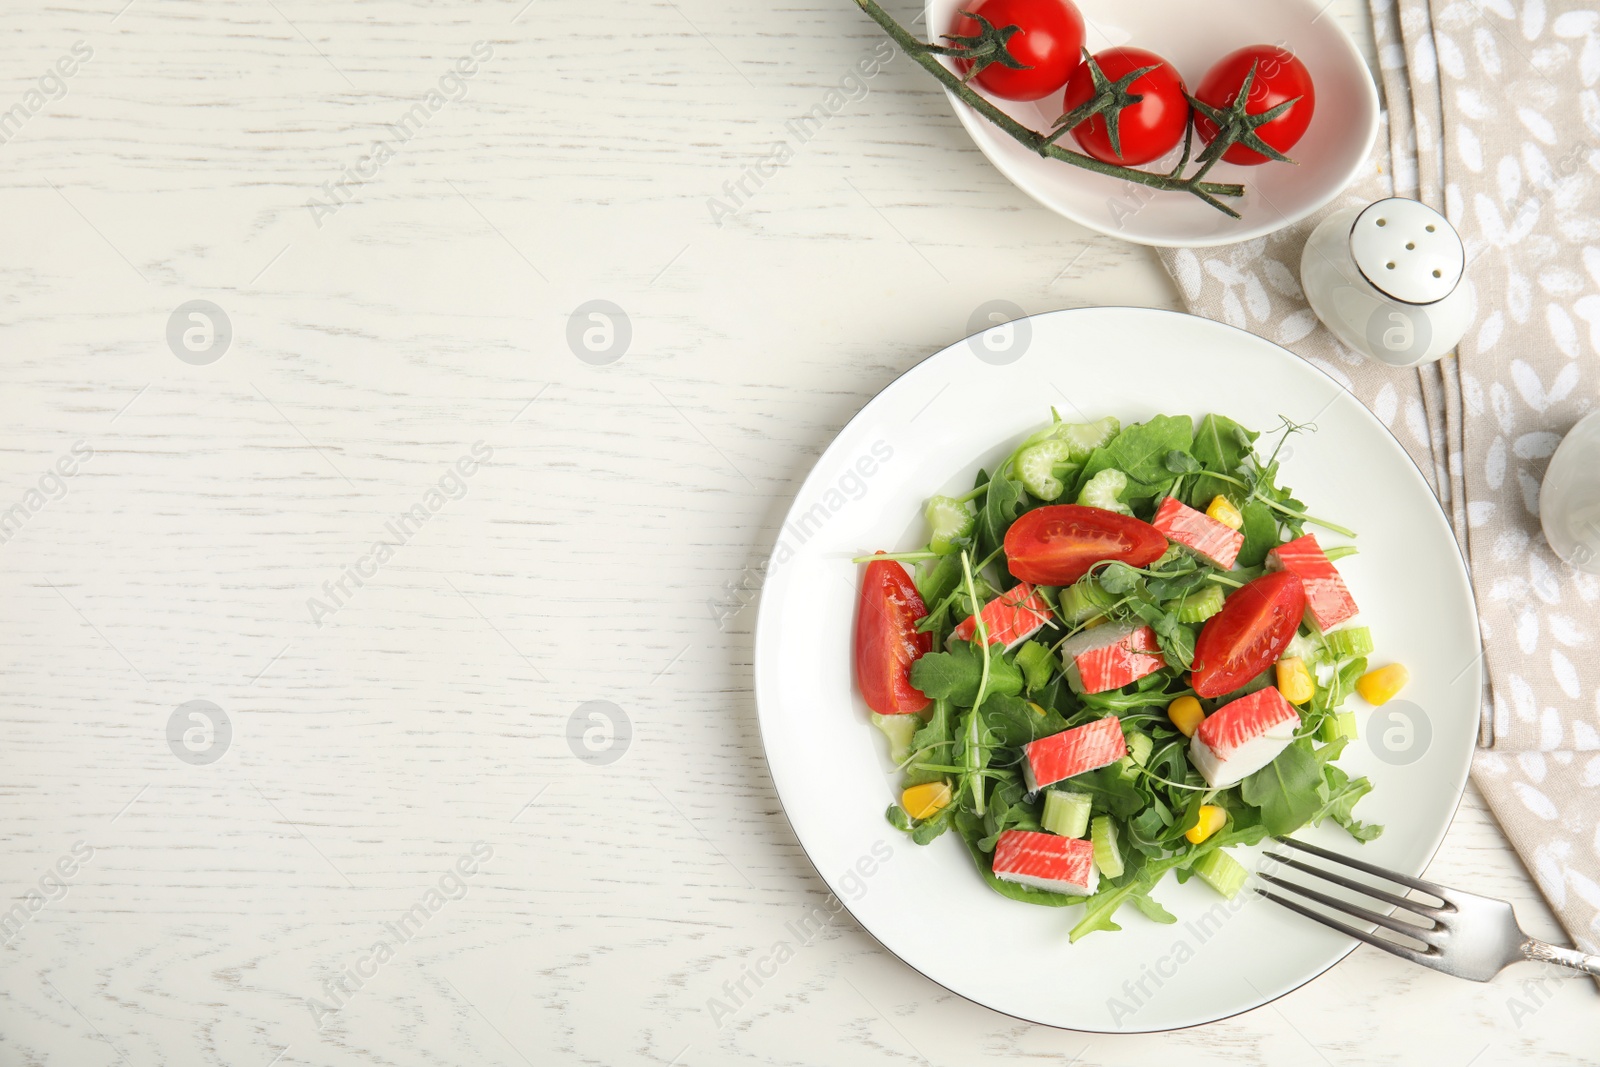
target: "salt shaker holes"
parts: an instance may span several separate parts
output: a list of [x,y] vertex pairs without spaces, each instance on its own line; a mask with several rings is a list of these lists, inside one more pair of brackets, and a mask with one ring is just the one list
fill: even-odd
[[1413,199],[1389,198],[1365,207],[1344,209],[1327,217],[1308,241],[1301,262],[1302,286],[1314,311],[1342,343],[1388,366],[1410,366],[1442,356],[1454,346],[1474,317],[1471,289],[1460,285],[1466,266],[1465,248],[1453,227],[1439,212]]

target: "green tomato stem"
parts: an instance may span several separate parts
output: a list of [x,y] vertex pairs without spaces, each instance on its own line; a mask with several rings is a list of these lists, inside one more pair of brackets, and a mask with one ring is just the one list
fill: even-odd
[[958,76],[942,64],[933,51],[939,48],[920,41],[903,27],[874,0],[856,0],[859,7],[882,28],[911,59],[930,73],[949,91],[983,117],[1020,143],[1048,158],[1056,159],[1080,168],[1162,191],[1190,193],[1231,217],[1240,217],[1238,212],[1216,200],[1217,196],[1240,197],[1245,193],[1241,184],[1200,182],[1103,162],[1085,154],[1066,150],[1051,142],[1048,136],[1027,128],[973,90]]

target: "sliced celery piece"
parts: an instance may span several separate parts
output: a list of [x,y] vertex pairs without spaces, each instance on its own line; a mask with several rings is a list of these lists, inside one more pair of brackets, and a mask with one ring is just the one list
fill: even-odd
[[1051,439],[1025,448],[1018,455],[1016,462],[1016,472],[1028,492],[1041,500],[1053,501],[1059,498],[1066,489],[1060,475],[1076,467],[1070,462],[1071,448],[1067,441]]
[[1081,838],[1088,830],[1091,812],[1092,798],[1087,794],[1051,789],[1045,792],[1044,806],[1041,824],[1046,831],[1066,837]]
[[1121,875],[1125,869],[1119,850],[1115,825],[1108,814],[1093,818],[1091,826],[1091,840],[1094,862],[1104,877],[1115,878]]
[[1131,516],[1133,511],[1120,499],[1120,495],[1127,487],[1128,483],[1127,474],[1114,468],[1107,468],[1097,473],[1085,484],[1078,497],[1077,503],[1082,506],[1093,507]]
[[891,761],[898,766],[910,755],[913,736],[917,729],[924,723],[916,714],[881,715],[870,712],[873,723],[889,741]]
[[1175,612],[1180,622],[1191,624],[1205,621],[1221,611],[1225,600],[1225,594],[1219,585],[1211,583],[1189,594],[1180,601],[1172,602],[1162,606]]
[[1368,656],[1376,649],[1369,626],[1356,626],[1324,634],[1324,640],[1329,653],[1333,658],[1340,659]]
[[955,552],[959,546],[957,541],[970,535],[975,525],[976,513],[971,504],[947,496],[934,496],[927,501],[924,511],[924,516],[930,528],[929,550],[941,556]]
[[1297,631],[1279,658],[1298,657],[1308,665],[1323,662],[1325,658],[1325,648],[1320,640]]
[[1228,853],[1220,848],[1215,848],[1194,862],[1192,871],[1225,898],[1232,899],[1240,892],[1249,876],[1248,870]]
[[1120,430],[1120,422],[1114,417],[1108,416],[1094,422],[1083,424],[1062,425],[1056,428],[1055,435],[1067,442],[1071,448],[1071,458],[1078,463],[1086,461],[1094,450],[1108,443]]
[[1335,741],[1342,737],[1352,741],[1357,740],[1357,725],[1355,712],[1339,712],[1330,714],[1322,720],[1319,736],[1322,741]]
[[1062,590],[1059,596],[1059,615],[1070,625],[1078,625],[1101,613],[1118,599],[1105,591],[1094,578],[1085,578]]

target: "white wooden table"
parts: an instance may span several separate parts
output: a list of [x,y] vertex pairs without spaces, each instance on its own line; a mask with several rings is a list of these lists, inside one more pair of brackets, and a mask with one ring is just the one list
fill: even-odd
[[[12,909],[0,922],[0,1063],[92,1065],[926,1063],[1016,1062],[1276,1064],[1594,1062],[1593,988],[1462,984],[1365,950],[1278,1004],[1202,1030],[1142,1038],[1087,1037],[1023,1024],[956,999],[902,965],[842,918],[802,945],[789,930],[825,893],[783,819],[764,769],[750,689],[752,594],[746,587],[798,482],[839,425],[899,371],[966,332],[970,309],[1001,296],[1031,311],[1097,303],[1177,304],[1151,253],[1087,233],[1025,200],[974,152],[929,81],[902,58],[847,82],[880,37],[844,0],[763,4],[311,3],[306,0],[64,0],[7,14],[0,97],[4,448],[0,450],[4,625],[3,881]],[[1433,872],[1511,900],[1538,935],[1561,936],[1477,797],[1470,792]],[[592,299],[622,308],[632,334],[620,359],[580,360],[568,342],[569,316]],[[588,701],[609,701],[629,719],[604,766],[575,757],[568,720]],[[783,939],[796,952],[726,1020],[707,1007]],[[232,325],[225,351],[202,320],[168,321],[189,300],[212,301]],[[1335,0],[1335,13],[1361,34],[1360,0]]]

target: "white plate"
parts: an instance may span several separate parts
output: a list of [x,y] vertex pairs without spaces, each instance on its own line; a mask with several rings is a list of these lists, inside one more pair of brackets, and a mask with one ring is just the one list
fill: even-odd
[[[1226,201],[1243,216],[1232,220],[1189,194],[1152,191],[1042,157],[1016,142],[948,93],[952,107],[979,149],[1017,186],[1045,206],[1093,230],[1141,244],[1175,247],[1201,247],[1249,240],[1301,220],[1330,202],[1351,182],[1370,153],[1378,130],[1378,99],[1375,84],[1360,54],[1321,0],[1217,0],[1201,9],[1191,0],[1075,0],[1085,19],[1090,52],[1127,44],[1147,48],[1173,63],[1192,92],[1216,59],[1249,44],[1284,44],[1302,60],[1312,75],[1317,97],[1313,120],[1302,140],[1288,153],[1298,165],[1272,163],[1251,167],[1220,163],[1207,179],[1244,184],[1246,196]],[[1014,102],[991,97],[992,102],[1033,130],[1047,130],[1063,111],[1060,93],[1036,101]],[[949,31],[963,0],[927,0],[925,25],[932,40]],[[1176,150],[1166,159],[1145,166],[1149,170],[1171,170],[1179,155]],[[1069,134],[1062,146],[1077,151]]]
[[1407,663],[1413,678],[1403,696],[1432,735],[1409,766],[1382,761],[1370,743],[1375,712],[1353,697],[1363,738],[1349,747],[1339,766],[1375,782],[1357,814],[1388,827],[1379,839],[1362,847],[1331,822],[1303,837],[1406,872],[1421,873],[1442,839],[1463,791],[1477,730],[1481,678],[1476,613],[1469,580],[1444,515],[1404,450],[1370,412],[1326,375],[1269,341],[1209,320],[1147,309],[1095,308],[1055,312],[1016,321],[951,346],[913,368],[878,395],[842,430],[805,482],[782,530],[763,591],[756,640],[755,676],[762,738],[778,795],[806,854],[861,926],[909,965],[961,996],[1022,1019],[1080,1030],[1139,1033],[1205,1023],[1258,1006],[1307,982],[1347,954],[1355,943],[1248,893],[1231,909],[1201,883],[1166,881],[1154,894],[1180,921],[1161,926],[1128,909],[1121,933],[1097,933],[1071,946],[1066,936],[1081,910],[1045,908],[1004,899],[987,888],[955,833],[919,848],[884,821],[898,781],[851,677],[851,639],[859,570],[848,559],[875,549],[905,549],[922,543],[921,505],[929,494],[967,490],[979,466],[993,466],[1056,405],[1068,420],[1114,414],[1128,424],[1161,413],[1222,413],[1263,431],[1285,416],[1320,428],[1295,438],[1283,478],[1314,511],[1358,529],[1360,553],[1339,563],[1378,643],[1378,660]]

